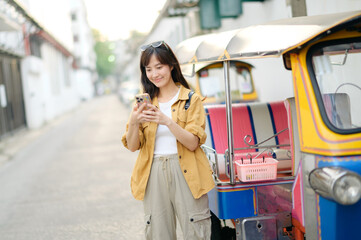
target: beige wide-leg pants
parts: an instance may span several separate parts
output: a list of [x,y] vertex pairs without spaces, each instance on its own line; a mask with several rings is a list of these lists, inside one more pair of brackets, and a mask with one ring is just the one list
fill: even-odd
[[180,167],[177,154],[162,156],[154,158],[144,200],[145,222],[146,226],[145,233],[147,240],[176,240],[176,216],[180,224],[183,234],[185,240],[210,240],[211,228],[210,212],[208,204],[208,198],[207,193],[198,199],[194,199],[182,173]]

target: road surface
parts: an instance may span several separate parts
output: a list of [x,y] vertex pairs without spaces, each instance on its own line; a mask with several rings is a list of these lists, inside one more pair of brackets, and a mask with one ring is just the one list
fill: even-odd
[[[103,240],[121,239],[132,240],[143,239],[143,207],[141,202],[134,199],[130,191],[130,176],[137,153],[131,153],[122,146],[121,139],[129,113],[127,109],[120,103],[115,95],[108,95],[83,103],[76,109],[56,120],[30,141],[22,144],[11,159],[0,165],[0,240],[60,240],[64,239],[85,240]],[[30,130],[18,139],[26,139],[26,134],[31,134]]]

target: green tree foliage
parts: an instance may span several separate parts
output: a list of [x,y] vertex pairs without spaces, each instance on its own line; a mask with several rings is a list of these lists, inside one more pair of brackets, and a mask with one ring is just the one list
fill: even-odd
[[96,67],[99,77],[104,78],[113,73],[113,72],[115,68],[116,61],[114,51],[115,45],[113,42],[109,41],[103,36],[101,34],[98,30],[93,29],[92,31],[94,36],[95,44],[94,48],[96,55]]

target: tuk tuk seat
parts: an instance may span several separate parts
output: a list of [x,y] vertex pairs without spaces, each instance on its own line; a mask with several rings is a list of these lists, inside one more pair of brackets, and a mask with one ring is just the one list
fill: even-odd
[[[289,146],[278,146],[281,145],[290,145],[288,129],[287,112],[282,100],[277,102],[255,103],[250,103],[246,104],[242,103],[232,104],[233,124],[233,128],[234,148],[242,148],[244,149],[235,151],[235,159],[248,158],[250,153],[253,157],[260,153],[263,149],[252,148],[250,145],[258,144],[267,139],[270,139],[261,145],[272,146],[272,149],[281,149],[288,150]],[[206,105],[205,110],[207,115],[206,132],[208,137],[205,144],[215,150],[219,156],[224,155],[228,145],[227,134],[226,105]],[[287,160],[279,161],[278,170],[291,170],[291,157]],[[225,172],[224,162],[222,167],[219,163],[220,176]],[[273,136],[283,130],[285,131],[276,136]],[[261,155],[267,156],[267,152]],[[245,139],[246,135],[250,136]]]

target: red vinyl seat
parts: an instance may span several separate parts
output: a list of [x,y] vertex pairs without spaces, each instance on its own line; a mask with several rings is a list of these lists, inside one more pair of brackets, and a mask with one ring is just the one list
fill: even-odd
[[[240,103],[232,105],[233,123],[233,128],[234,148],[248,148],[244,150],[235,151],[235,158],[240,159],[241,157],[246,158],[249,153],[254,157],[263,149],[257,149],[251,148],[247,145],[246,141],[251,140],[248,144],[253,145],[260,143],[268,138],[272,139],[261,145],[269,145],[274,146],[273,149],[289,149],[289,147],[277,147],[277,145],[290,144],[288,127],[287,112],[283,101],[277,101],[279,102],[257,103],[250,103],[248,104]],[[225,105],[206,105],[205,108],[207,116],[207,125],[206,130],[208,138],[207,137],[206,145],[216,150],[217,154],[223,155],[228,147],[227,130],[226,107]],[[279,169],[291,169],[291,162],[283,161],[279,163]],[[285,129],[286,130],[273,138],[270,137]],[[247,134],[251,138],[247,137],[245,142]],[[266,152],[260,156],[267,154]]]

